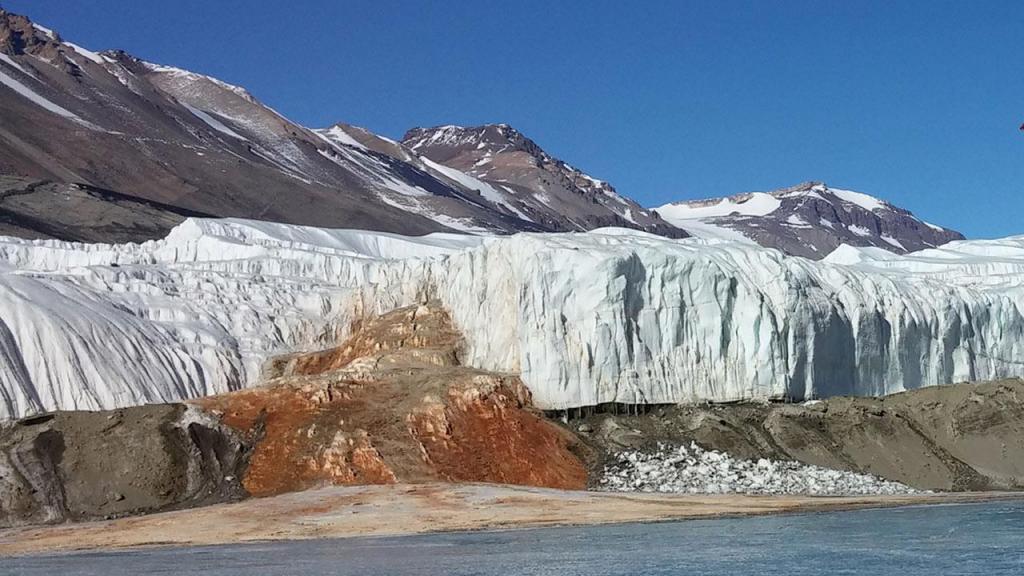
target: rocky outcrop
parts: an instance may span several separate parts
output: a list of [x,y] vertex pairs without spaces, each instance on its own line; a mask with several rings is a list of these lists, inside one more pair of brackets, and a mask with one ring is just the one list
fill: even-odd
[[609,455],[624,449],[653,449],[660,443],[688,445],[692,441],[704,448],[718,450],[736,458],[796,461],[826,468],[874,475],[920,489],[949,491],[976,490],[1024,490],[1024,380],[1005,380],[978,384],[961,384],[927,388],[880,398],[836,398],[799,404],[757,404],[662,407],[641,416],[596,415],[576,422],[595,449]]
[[586,485],[586,470],[575,453],[575,438],[531,409],[530,394],[516,376],[486,372],[458,364],[459,336],[452,327],[449,315],[435,305],[404,308],[359,322],[347,342],[338,348],[276,359],[267,366],[272,378],[262,387],[193,401],[252,439],[256,446],[242,484],[252,495],[263,496],[333,484],[380,484],[437,480],[491,482],[578,489]]
[[99,412],[58,412],[0,425],[0,526],[116,517],[235,500],[245,496],[241,483],[250,447],[237,434],[197,410],[178,403]]
[[62,44],[61,38],[54,32],[36,26],[25,16],[11,13],[0,8],[0,52],[10,55],[23,55],[28,54],[42,58],[56,65],[62,63],[75,68],[75,63],[69,59],[61,58],[61,62],[55,60],[66,52],[71,50]]
[[448,389],[447,394],[439,398],[428,397],[407,416],[409,431],[419,445],[425,462],[442,479],[459,482],[489,482],[568,489],[582,489],[586,483],[586,473],[575,453],[579,446],[574,437],[559,430],[550,422],[530,410],[529,392],[515,377],[494,378],[475,376],[468,382],[458,383]]
[[186,404],[165,404],[98,412],[56,412],[10,423],[0,429],[0,526],[121,516],[225,501],[250,496],[267,496],[323,486],[440,481],[488,482],[574,489],[586,487],[587,473],[574,435],[549,421],[531,407],[530,394],[516,376],[487,372],[458,364],[459,337],[446,312],[431,304],[400,309],[358,322],[345,345],[318,353],[285,357],[268,365],[271,378],[261,387],[193,400]]

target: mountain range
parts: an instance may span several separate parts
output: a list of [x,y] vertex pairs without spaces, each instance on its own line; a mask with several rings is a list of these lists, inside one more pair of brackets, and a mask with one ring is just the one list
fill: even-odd
[[416,235],[434,232],[488,233],[585,231],[605,227],[631,228],[665,236],[737,239],[776,248],[791,254],[820,259],[841,244],[872,246],[899,253],[940,245],[963,235],[922,221],[907,211],[866,195],[810,183],[775,192],[743,194],[727,198],[673,203],[654,209],[646,208],[605,183],[549,153],[508,124],[412,128],[400,142],[342,122],[322,130],[305,127],[284,117],[242,88],[202,74],[146,61],[120,50],[94,52],[63,39],[58,33],[0,8],[0,175],[0,231],[10,235],[85,241],[139,241],[158,238],[189,216],[238,217],[333,228],[354,228]]

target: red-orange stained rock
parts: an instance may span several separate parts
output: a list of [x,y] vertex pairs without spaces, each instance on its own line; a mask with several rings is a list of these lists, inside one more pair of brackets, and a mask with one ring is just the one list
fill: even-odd
[[242,485],[254,496],[266,496],[328,484],[378,484],[443,480],[487,482],[579,489],[586,487],[585,465],[572,452],[575,436],[530,410],[530,394],[517,377],[457,366],[458,337],[446,312],[434,307],[424,306],[400,309],[355,325],[352,337],[341,347],[305,355],[294,355],[278,363],[277,368],[284,375],[271,385],[197,400],[198,405],[220,414],[223,422],[258,438]]
[[575,440],[568,432],[526,409],[518,379],[510,379],[485,394],[465,394],[451,388],[446,406],[435,404],[410,413],[410,429],[423,448],[426,459],[442,478],[453,481],[494,482],[568,489],[585,489],[587,480],[586,469],[570,448]]
[[305,489],[328,484],[376,484],[395,483],[395,477],[373,446],[368,435],[359,430],[345,430],[344,414],[353,408],[343,395],[325,403],[317,392],[309,387],[281,386],[253,389],[197,400],[204,408],[222,413],[223,423],[259,436],[243,481],[244,487],[255,496],[266,496]]

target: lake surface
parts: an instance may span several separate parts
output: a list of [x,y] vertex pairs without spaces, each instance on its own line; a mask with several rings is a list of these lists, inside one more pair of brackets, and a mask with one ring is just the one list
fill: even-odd
[[547,576],[660,575],[869,575],[873,576],[1024,575],[1024,501],[979,504],[932,506],[848,512],[588,527],[350,539],[159,549],[128,552],[79,554],[0,559],[0,574],[38,575],[193,574],[202,573],[222,576],[285,575],[543,575]]

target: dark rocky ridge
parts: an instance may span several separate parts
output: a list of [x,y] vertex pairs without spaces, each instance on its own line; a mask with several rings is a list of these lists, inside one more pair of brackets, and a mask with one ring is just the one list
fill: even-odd
[[32,239],[55,239],[67,241],[119,243],[144,241],[165,236],[171,229],[188,217],[209,217],[209,215],[86,185],[58,183],[0,175],[0,234]]
[[[340,131],[310,130],[279,115],[242,88],[200,74],[144,61],[122,51],[87,52],[20,16],[0,11],[0,72],[6,78],[0,86],[0,173],[56,182],[78,183],[189,210],[218,216],[262,219],[295,224],[380,230],[415,235],[438,231],[485,231],[497,233],[564,230],[559,220],[530,221],[505,203],[435,169],[398,144],[346,125]],[[578,219],[578,224],[590,228],[608,223],[655,231],[657,222],[619,220],[613,214],[591,209],[592,217]],[[375,139],[386,146],[359,145],[358,138]]]
[[118,50],[99,55],[82,53],[19,16],[3,12],[0,16],[0,37],[6,38],[0,72],[22,88],[20,92],[0,84],[0,173],[40,180],[83,184],[197,212],[319,226],[373,229],[412,234],[449,230],[452,221],[498,232],[510,232],[531,226],[475,198],[476,194],[413,165],[370,151],[339,145],[278,115],[242,89],[196,73],[147,63]]

